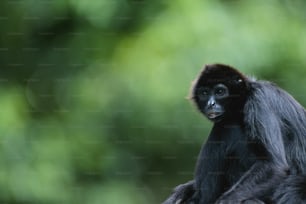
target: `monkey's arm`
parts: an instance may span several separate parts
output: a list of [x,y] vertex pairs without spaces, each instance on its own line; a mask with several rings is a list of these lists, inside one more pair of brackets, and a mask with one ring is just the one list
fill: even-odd
[[199,155],[195,175],[195,179],[185,184],[179,185],[170,196],[163,204],[179,204],[185,202],[189,204],[194,203],[210,203],[215,202],[218,197],[222,194],[224,187],[223,189],[224,176],[222,172],[224,172],[224,152],[220,150],[224,148],[220,141],[216,141],[214,133],[211,133],[207,142],[203,146]]
[[216,204],[240,203],[246,200],[257,198],[263,198],[267,195],[271,195],[271,191],[279,185],[286,176],[286,171],[279,167],[267,161],[259,161],[252,166],[239,180],[239,181],[226,192],[217,200]]

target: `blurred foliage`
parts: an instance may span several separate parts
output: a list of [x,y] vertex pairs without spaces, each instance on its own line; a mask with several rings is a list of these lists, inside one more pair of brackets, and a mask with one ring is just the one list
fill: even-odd
[[13,204],[44,204],[73,203],[77,204],[124,203],[128,204],[159,203],[168,195],[174,186],[191,179],[199,148],[208,134],[211,124],[199,114],[186,98],[190,84],[205,63],[225,63],[236,67],[245,73],[276,82],[305,105],[306,47],[306,3],[301,0],[274,0],[268,1],[234,0],[212,1],[196,0],[192,1],[106,0],[96,1],[74,0],[2,0],[0,4],[0,85],[0,203]]

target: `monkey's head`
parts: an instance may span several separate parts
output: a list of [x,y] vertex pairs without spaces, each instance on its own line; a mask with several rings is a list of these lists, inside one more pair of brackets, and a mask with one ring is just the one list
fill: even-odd
[[246,97],[247,89],[247,78],[239,72],[233,68],[229,66],[220,64],[213,64],[211,65],[206,65],[200,74],[193,83],[191,91],[190,97],[194,102],[199,110],[210,120],[214,122],[218,122],[228,118],[232,119],[241,116]]

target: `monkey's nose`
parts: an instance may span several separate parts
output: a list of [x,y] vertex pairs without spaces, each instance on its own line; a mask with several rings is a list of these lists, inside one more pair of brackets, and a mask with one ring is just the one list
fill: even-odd
[[211,107],[215,106],[216,102],[214,101],[216,100],[210,99],[207,104],[209,106],[207,107]]

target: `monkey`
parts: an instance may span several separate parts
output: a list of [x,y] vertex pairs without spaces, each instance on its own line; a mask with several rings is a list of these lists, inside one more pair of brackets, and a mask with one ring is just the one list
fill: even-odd
[[240,204],[255,203],[259,204],[270,203],[284,204],[293,203],[306,203],[306,181],[306,113],[304,108],[289,94],[271,82],[257,80],[244,75],[234,68],[224,64],[212,64],[206,66],[194,81],[190,93],[190,98],[201,113],[214,124],[207,140],[203,145],[198,157],[193,180],[178,186],[163,204],[212,204]]

